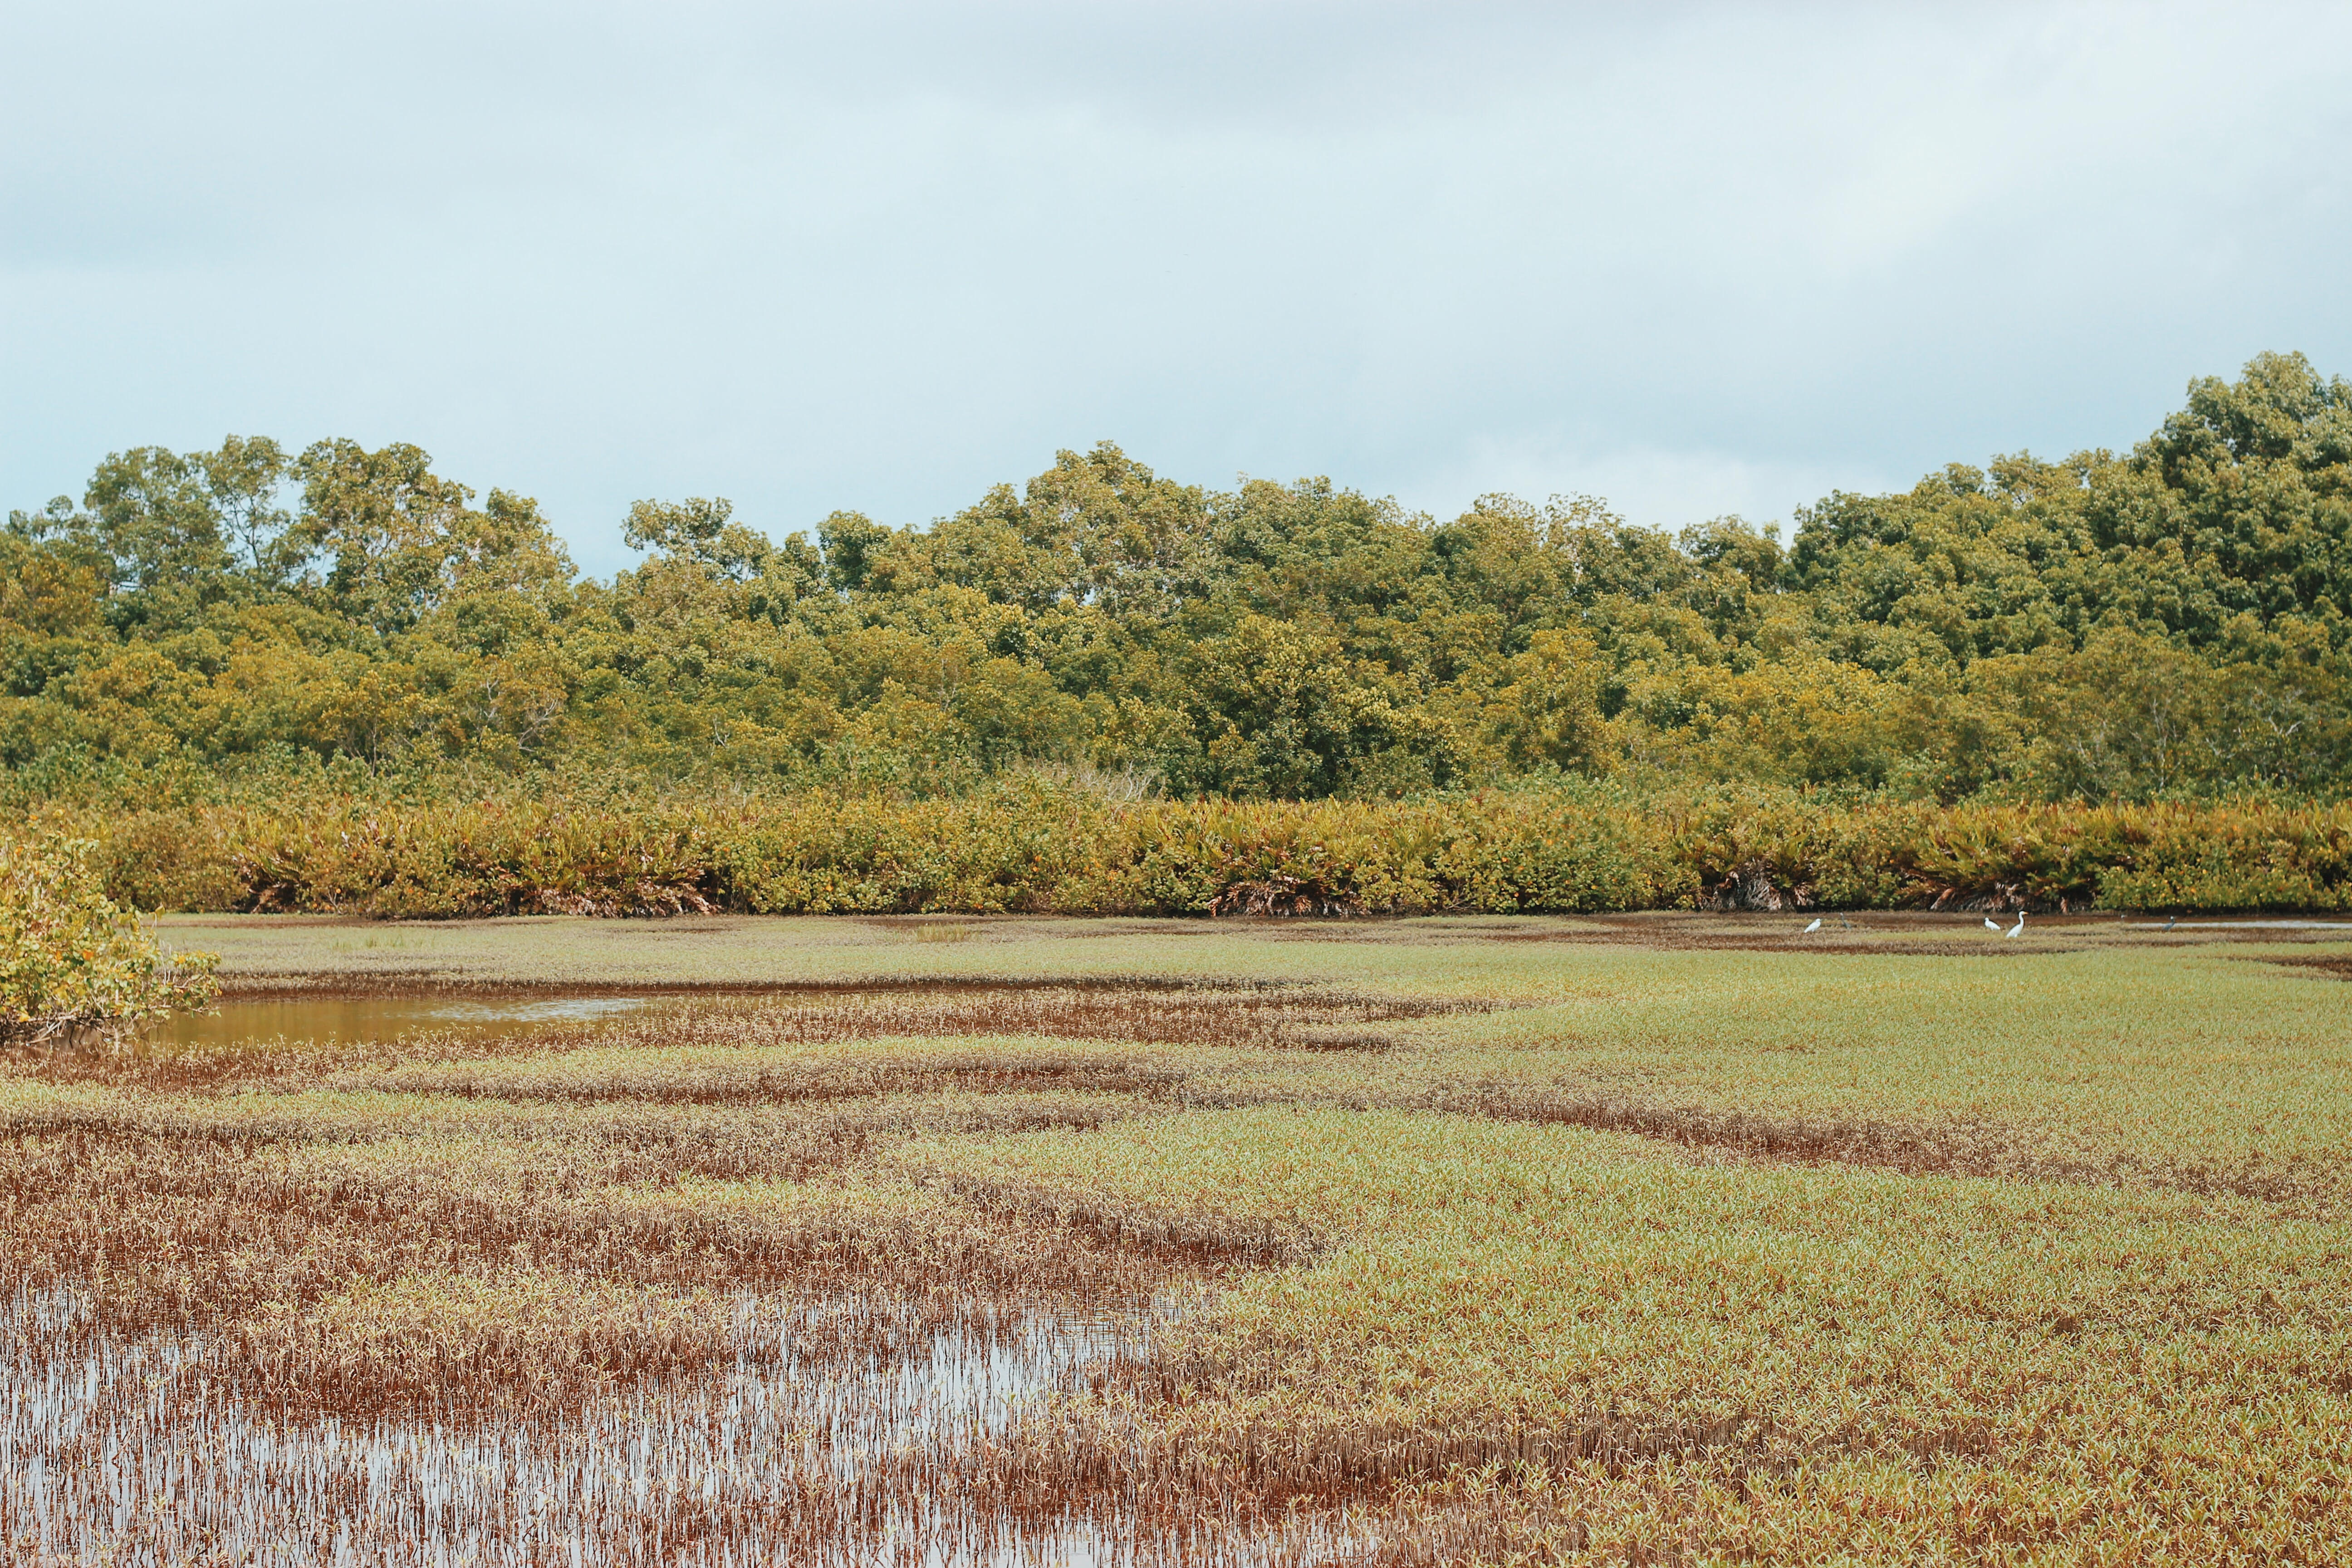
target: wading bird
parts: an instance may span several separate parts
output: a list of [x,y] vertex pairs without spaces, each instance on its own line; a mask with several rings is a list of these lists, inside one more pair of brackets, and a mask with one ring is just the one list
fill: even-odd
[[2016,925],[2003,933],[2005,938],[2012,938],[2021,933],[2025,923],[2025,912],[2021,909],[2018,913]]
[[1986,929],[1999,933],[2002,929],[1995,920],[1989,916],[1984,919],[1983,923]]
[[1810,934],[1818,931],[1822,928],[1823,921],[1816,917],[1804,930],[1804,934]]

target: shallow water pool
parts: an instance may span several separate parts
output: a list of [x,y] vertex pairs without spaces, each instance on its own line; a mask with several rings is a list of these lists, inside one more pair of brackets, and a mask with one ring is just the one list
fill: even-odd
[[343,994],[251,998],[226,997],[213,1013],[177,1016],[155,1026],[153,1037],[183,1044],[223,1045],[260,1038],[383,1040],[425,1031],[486,1037],[539,1026],[591,1020],[677,1003],[676,995],[611,994],[551,994],[540,993],[515,995]]

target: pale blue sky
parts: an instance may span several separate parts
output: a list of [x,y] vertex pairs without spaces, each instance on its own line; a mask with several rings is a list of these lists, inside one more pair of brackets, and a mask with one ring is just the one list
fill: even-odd
[[778,535],[849,506],[897,523],[931,519],[1105,437],[1169,475],[1210,483],[1315,474],[1447,515],[1484,490],[1601,492],[1639,522],[1675,528],[1729,510],[1771,521],[1829,489],[1899,486],[1948,460],[2130,444],[2179,401],[2185,382],[2277,347],[2352,374],[2352,6],[1605,6],[1434,5],[438,5],[0,4],[0,508],[73,490],[110,448],[209,446],[226,432],[418,441],[457,479],[536,494],[591,571],[625,563],[619,522],[633,498],[719,493]]

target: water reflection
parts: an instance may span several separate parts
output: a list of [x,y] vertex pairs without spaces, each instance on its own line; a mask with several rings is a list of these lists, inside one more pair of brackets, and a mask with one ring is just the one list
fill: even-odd
[[1116,1314],[982,1308],[943,1322],[869,1300],[813,1302],[777,1315],[749,1295],[739,1301],[734,1365],[617,1392],[560,1421],[277,1420],[253,1409],[205,1371],[201,1343],[126,1340],[92,1330],[82,1305],[66,1291],[37,1291],[0,1309],[0,1364],[10,1387],[0,1405],[0,1552],[31,1562],[442,1564],[793,1563],[955,1568],[1186,1562],[1254,1568],[1355,1558],[1366,1546],[1339,1519],[1147,1524],[1114,1496],[1011,1510],[971,1496],[971,1461],[1022,1468],[1012,1420],[1025,1402],[1072,1390],[1108,1356],[1144,1352],[1171,1313],[1166,1301]]
[[677,997],[657,994],[528,994],[480,997],[425,994],[360,994],[225,999],[212,1014],[179,1015],[155,1027],[154,1037],[184,1045],[226,1045],[275,1038],[360,1041],[378,1041],[425,1031],[486,1038],[536,1026],[590,1020],[676,1003]]

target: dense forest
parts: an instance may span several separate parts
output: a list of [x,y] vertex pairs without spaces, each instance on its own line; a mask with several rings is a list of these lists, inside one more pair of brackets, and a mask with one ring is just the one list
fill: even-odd
[[2352,769],[2352,391],[2298,355],[2263,355],[2234,382],[2196,381],[2182,409],[2131,450],[1950,466],[1896,495],[1832,494],[1797,513],[1790,538],[1727,517],[1670,533],[1632,525],[1596,500],[1486,498],[1444,522],[1318,479],[1216,490],[1169,480],[1106,443],[927,526],[892,527],[846,510],[777,540],[713,500],[638,502],[625,524],[645,562],[606,582],[581,577],[533,500],[444,478],[416,447],[232,437],[208,452],[138,447],[106,458],[80,497],[12,513],[0,540],[0,752],[15,800],[289,768],[372,778],[464,770],[950,796],[1004,773],[1058,773],[1118,795],[1390,798],[1569,774],[1650,783],[1824,786],[1925,801],[2139,800],[2262,792],[2334,796]]

